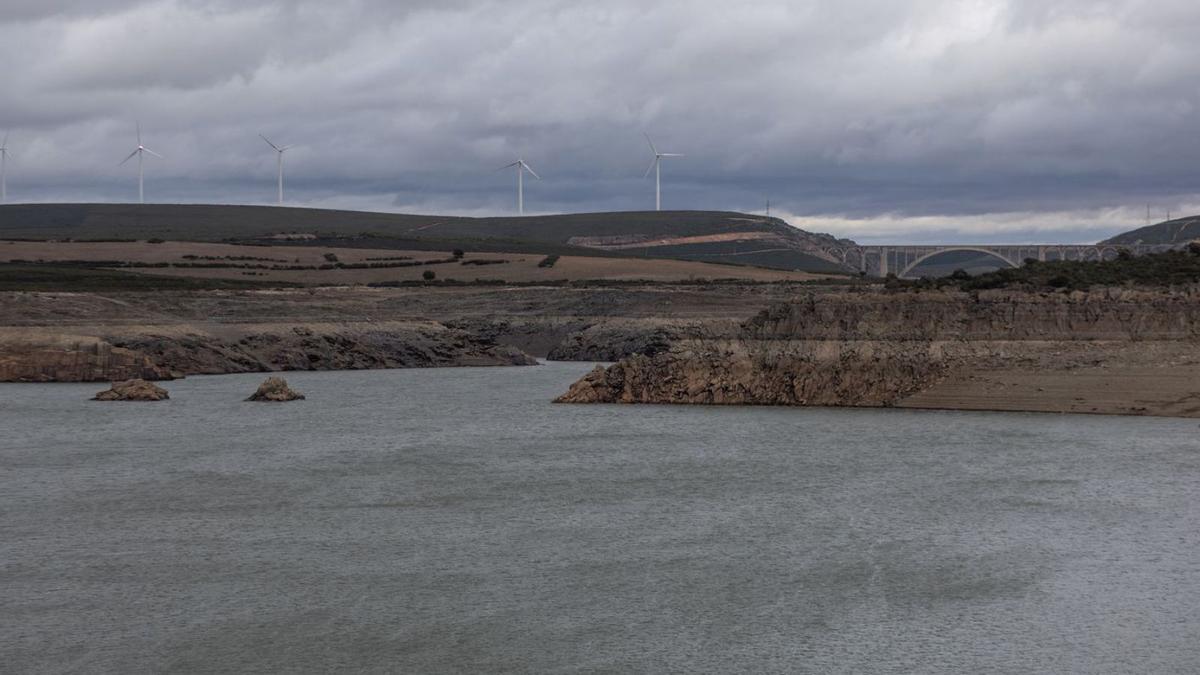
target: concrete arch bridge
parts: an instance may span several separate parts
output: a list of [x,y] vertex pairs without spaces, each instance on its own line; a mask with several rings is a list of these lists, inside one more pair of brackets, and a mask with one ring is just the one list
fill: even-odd
[[1142,255],[1170,250],[1175,245],[1079,245],[1057,244],[1035,245],[1007,245],[901,245],[826,247],[822,249],[829,259],[872,276],[883,277],[890,273],[902,278],[909,278],[917,267],[941,254],[960,251],[973,252],[992,257],[1002,266],[1020,267],[1027,258],[1042,261],[1069,260],[1094,261],[1115,259],[1123,249],[1134,255]]

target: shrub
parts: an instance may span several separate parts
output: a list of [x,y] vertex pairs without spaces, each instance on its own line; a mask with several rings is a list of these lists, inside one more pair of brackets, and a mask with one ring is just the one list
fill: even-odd
[[436,273],[432,270],[425,270],[422,274],[422,278],[427,281],[433,281],[436,277]]
[[338,261],[338,257],[333,253],[324,253],[324,259],[329,262],[333,263]]
[[164,240],[160,238],[151,238],[147,240],[147,243],[154,244],[160,244],[165,243],[165,240]]
[[452,252],[452,257],[458,259],[463,258],[465,254],[464,250],[460,249],[454,249]]

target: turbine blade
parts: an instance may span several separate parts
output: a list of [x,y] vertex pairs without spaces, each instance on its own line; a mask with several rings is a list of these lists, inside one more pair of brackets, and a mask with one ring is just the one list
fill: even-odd
[[142,150],[147,153],[148,153],[153,156],[163,159],[163,156],[157,153],[152,150],[143,147]]
[[141,148],[136,149],[132,152],[124,159],[117,166],[121,166],[137,155]]
[[522,167],[526,170],[537,179],[540,180],[540,177],[529,165],[522,161],[521,163]]
[[662,153],[657,156],[662,157],[681,157],[685,156],[685,155],[678,153]]
[[500,171],[516,166],[521,163],[520,161],[516,161],[496,169],[497,172]]
[[135,123],[136,125],[137,141],[139,146],[143,145],[142,144],[140,126],[140,121]]
[[648,133],[643,133],[652,151],[656,156],[659,154]]
[[7,142],[9,138],[9,131],[6,131],[4,135],[3,142],[0,146],[0,150],[1,149],[7,150]]
[[654,169],[657,164],[659,160],[659,156],[656,154],[655,158],[652,161],[644,174],[643,179],[649,176],[650,172]]
[[283,146],[279,148],[279,152],[284,152],[296,146],[292,145],[286,145],[288,146]]
[[262,134],[259,134],[262,139],[269,145],[277,151],[281,151],[280,148]]

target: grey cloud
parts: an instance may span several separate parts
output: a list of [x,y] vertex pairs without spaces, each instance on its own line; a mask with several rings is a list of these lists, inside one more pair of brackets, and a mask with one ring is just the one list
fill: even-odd
[[[1177,0],[918,0],[764,1],[743,6],[707,1],[581,3],[561,1],[460,2],[156,0],[37,3],[10,0],[0,11],[0,57],[13,66],[0,73],[0,105],[14,131],[10,195],[30,199],[129,199],[131,174],[114,166],[130,145],[134,120],[142,120],[149,143],[169,158],[150,167],[149,196],[167,201],[269,201],[272,158],[255,134],[263,132],[298,146],[288,157],[289,192],[301,203],[477,213],[509,210],[512,186],[492,169],[523,154],[547,179],[530,188],[530,206],[547,210],[646,208],[651,186],[639,178],[648,159],[641,131],[688,157],[666,167],[666,204],[673,207],[757,209],[767,197],[803,221],[854,227],[855,219],[893,226],[963,216],[962,237],[1018,211],[1087,224],[1089,211],[1108,213],[1094,229],[1080,223],[1072,236],[1103,236],[1121,225],[1114,213],[1151,201],[1165,209],[1196,203],[1199,92],[1200,48],[1191,37],[1200,25],[1200,6]],[[1035,232],[1043,219],[1021,220]]]

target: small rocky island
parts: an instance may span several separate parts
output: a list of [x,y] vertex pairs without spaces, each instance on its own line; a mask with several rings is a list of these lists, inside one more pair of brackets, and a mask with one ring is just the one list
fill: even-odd
[[299,400],[304,400],[305,396],[291,389],[283,378],[273,376],[266,379],[246,401],[269,402],[283,402]]
[[113,383],[110,389],[96,394],[93,400],[102,401],[161,401],[169,398],[168,392],[164,389],[153,384],[143,379],[135,379]]

